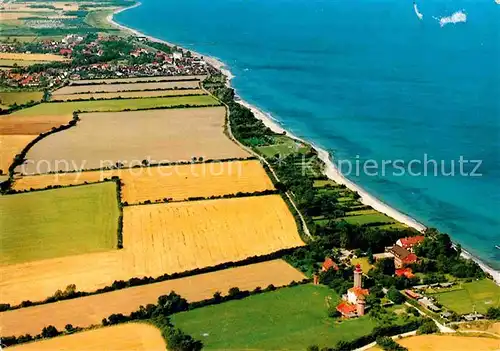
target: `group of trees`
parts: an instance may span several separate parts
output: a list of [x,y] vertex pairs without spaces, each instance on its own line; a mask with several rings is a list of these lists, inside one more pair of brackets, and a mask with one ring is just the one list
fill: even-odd
[[429,229],[423,242],[415,248],[415,253],[420,259],[417,264],[412,265],[413,272],[419,272],[426,273],[428,279],[426,283],[436,282],[437,278],[442,279],[437,281],[443,281],[444,274],[450,274],[459,278],[474,278],[479,279],[485,277],[485,274],[477,263],[469,259],[464,259],[461,255],[461,249],[460,245],[454,245],[451,240],[448,234],[442,234],[433,229]]

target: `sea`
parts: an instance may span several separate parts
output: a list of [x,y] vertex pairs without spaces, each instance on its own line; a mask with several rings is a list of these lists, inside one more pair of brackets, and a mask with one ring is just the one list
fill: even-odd
[[500,5],[493,0],[392,0],[210,0],[141,0],[142,5],[117,14],[114,18],[117,23],[223,61],[234,76],[232,84],[242,98],[267,113],[292,133],[330,152],[343,174],[382,201],[426,225],[447,233],[468,251],[496,269],[500,267],[500,221]]

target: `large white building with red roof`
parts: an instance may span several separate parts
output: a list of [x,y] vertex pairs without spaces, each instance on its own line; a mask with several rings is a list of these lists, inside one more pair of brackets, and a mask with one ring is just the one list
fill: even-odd
[[410,251],[413,251],[413,248],[419,244],[423,241],[425,237],[423,236],[414,236],[412,237],[407,237],[397,240],[396,245],[397,245],[401,247]]

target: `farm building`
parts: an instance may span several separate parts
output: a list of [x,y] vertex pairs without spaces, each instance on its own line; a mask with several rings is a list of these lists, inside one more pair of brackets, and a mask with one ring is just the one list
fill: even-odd
[[419,298],[418,302],[420,305],[424,307],[433,312],[439,312],[441,309],[437,306],[436,306],[432,300],[427,297],[424,297],[420,299]]

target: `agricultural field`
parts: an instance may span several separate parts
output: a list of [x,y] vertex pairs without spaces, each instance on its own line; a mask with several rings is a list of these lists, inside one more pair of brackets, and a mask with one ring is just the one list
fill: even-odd
[[74,94],[62,94],[53,96],[51,100],[56,101],[88,100],[91,99],[99,100],[104,99],[112,99],[120,97],[124,99],[134,98],[157,97],[175,96],[194,95],[206,95],[206,92],[201,89],[186,89],[184,90],[169,90],[147,91],[135,91],[131,92],[129,91],[114,93],[92,93],[84,94],[86,93]]
[[486,337],[468,336],[444,335],[421,335],[401,339],[396,341],[401,345],[405,347],[410,351],[468,351],[472,350],[491,351],[498,351],[500,348],[500,339],[490,338]]
[[53,62],[58,61],[56,62],[68,61],[68,59],[62,56],[53,54],[37,54],[15,53],[8,53],[2,52],[0,55],[0,59],[10,60],[23,61],[36,61]]
[[[253,256],[268,254],[282,249],[296,247],[304,245],[298,234],[295,220],[289,211],[287,206],[279,195],[262,196],[201,201],[126,207],[124,211],[124,220],[123,237],[128,250],[135,258],[135,269],[146,275],[157,275],[161,272],[177,272],[216,265],[224,262],[241,260]],[[143,258],[155,256],[154,260]]]
[[17,92],[0,92],[0,104],[8,106],[15,104],[19,105],[24,104],[31,101],[40,101],[43,96],[43,92],[39,91],[21,91]]
[[11,335],[38,334],[46,325],[53,325],[61,331],[67,323],[77,326],[84,327],[100,323],[103,319],[114,313],[128,314],[138,309],[139,306],[157,302],[157,297],[174,291],[191,302],[211,298],[215,292],[227,293],[230,288],[237,287],[241,290],[252,290],[258,287],[264,288],[271,284],[277,287],[286,285],[293,281],[301,281],[305,276],[282,260],[274,260],[233,268],[157,283],[134,287],[101,294],[9,311],[0,313],[0,325],[3,335]]
[[72,120],[72,116],[68,115],[54,116],[40,116],[36,115],[30,116],[23,116],[19,117],[10,115],[0,116],[0,135],[29,135],[36,136],[43,132],[49,131],[54,127],[58,127],[62,125],[67,124]]
[[96,182],[116,176],[122,180],[122,201],[133,205],[147,200],[154,201],[169,198],[175,201],[187,199],[191,197],[202,197],[219,196],[241,192],[253,192],[273,189],[275,188],[258,160],[248,160],[246,161],[219,162],[157,167],[147,167],[113,170],[94,171],[28,176],[17,178],[12,189],[17,190],[42,189],[49,186],[60,185],[73,185]]
[[63,102],[45,103],[39,104],[30,108],[19,110],[10,115],[14,117],[21,116],[52,116],[71,115],[75,111],[109,112],[114,111],[122,111],[127,109],[134,110],[139,110],[166,107],[171,107],[181,105],[189,105],[193,106],[202,105],[218,105],[219,103],[212,97],[207,95],[205,96],[199,96],[159,97],[136,99],[104,100],[106,101],[85,101]]
[[138,351],[163,351],[167,348],[160,330],[152,325],[144,323],[128,323],[120,325],[96,329],[91,330],[45,340],[37,341],[25,344],[9,347],[9,350],[18,351],[51,351],[55,350],[76,351],[100,351],[104,350],[125,351],[133,350]]
[[72,80],[70,85],[99,84],[105,84],[128,83],[133,83],[157,81],[168,81],[197,80],[202,81],[207,77],[203,75],[195,75],[193,76],[162,76],[140,77],[125,78],[103,79],[98,79],[76,80]]
[[174,325],[195,338],[202,340],[207,350],[304,350],[311,345],[319,345],[319,347],[333,347],[340,340],[354,339],[363,335],[369,334],[376,325],[375,321],[367,316],[355,319],[341,321],[328,317],[327,300],[334,306],[340,298],[334,291],[324,286],[303,285],[289,288],[283,288],[272,292],[251,296],[242,300],[223,303],[173,315],[171,319]]
[[53,92],[53,96],[70,94],[91,93],[114,93],[128,91],[160,90],[175,89],[194,89],[199,88],[199,81],[170,81],[166,82],[138,83],[90,85],[71,85],[63,87]]
[[455,289],[451,291],[433,294],[432,295],[439,303],[451,310],[459,314],[464,314],[473,312],[474,308],[478,313],[485,313],[489,307],[500,307],[500,287],[492,281],[488,279],[482,279],[484,280],[475,281],[468,283],[462,283],[459,289]]
[[194,108],[120,112],[90,113],[80,114],[80,120],[76,126],[67,130],[53,134],[39,141],[27,154],[28,164],[23,167],[24,174],[46,173],[50,171],[67,171],[81,169],[93,169],[113,166],[119,161],[126,167],[139,164],[146,159],[153,163],[179,161],[189,161],[194,157],[201,157],[205,160],[213,159],[244,158],[250,155],[222,133],[225,120],[225,107],[211,107],[198,109]]
[[24,61],[8,59],[0,59],[0,67],[6,67],[10,68],[15,67],[25,67],[30,66],[36,64],[43,64],[49,62],[47,61],[35,61],[37,60]]
[[117,243],[118,205],[116,195],[116,185],[112,182],[69,188],[0,196],[0,226],[2,230],[0,235],[1,247],[0,266],[91,252],[110,250],[116,248]]
[[0,174],[7,174],[9,167],[12,163],[15,156],[22,151],[27,144],[36,137],[32,135],[0,135]]
[[123,249],[104,252],[58,258],[0,267],[0,295],[4,303],[17,304],[24,300],[38,301],[54,294],[56,290],[63,289],[69,284],[75,284],[78,291],[93,291],[111,284],[115,280],[125,280],[132,277],[153,276],[195,269],[230,261],[237,261],[251,256],[267,254],[282,249],[304,245],[299,236],[294,218],[279,195],[263,196],[137,206],[124,207]]

